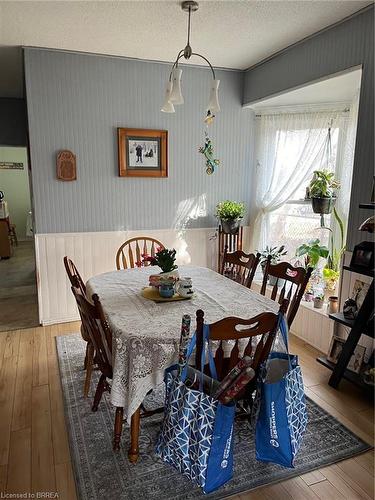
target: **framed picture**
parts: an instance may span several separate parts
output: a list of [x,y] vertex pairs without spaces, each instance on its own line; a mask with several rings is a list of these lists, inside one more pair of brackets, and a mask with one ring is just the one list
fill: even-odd
[[[366,348],[358,344],[355,349],[347,366],[348,369],[356,373],[359,373],[364,359]],[[336,364],[341,354],[343,347],[345,343],[345,340],[339,337],[333,336],[331,342],[328,354],[327,356],[327,360],[332,362],[332,363]]]
[[369,283],[364,282],[360,280],[356,279],[354,283],[354,284],[352,292],[352,297],[356,302],[359,311],[363,303],[365,297],[369,289]]
[[132,129],[124,128],[118,128],[119,177],[168,177],[168,132],[164,130]]
[[353,251],[352,258],[350,264],[351,267],[361,267],[365,269],[372,270],[374,267],[374,243],[365,241],[355,246]]

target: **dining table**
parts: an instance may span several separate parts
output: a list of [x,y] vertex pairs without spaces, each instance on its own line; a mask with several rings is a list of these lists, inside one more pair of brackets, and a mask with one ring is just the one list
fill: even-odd
[[150,275],[155,273],[156,269],[152,266],[107,272],[93,277],[87,281],[87,292],[90,297],[94,294],[98,295],[113,336],[112,359],[113,377],[109,401],[117,408],[122,408],[124,416],[131,428],[131,443],[128,455],[130,461],[136,462],[139,454],[138,442],[140,421],[140,407],[147,394],[162,383],[165,369],[177,361],[182,316],[187,313],[192,319],[191,329],[194,330],[195,314],[198,309],[204,310],[205,323],[212,323],[228,316],[234,316],[247,319],[267,311],[276,313],[279,309],[278,303],[208,268],[190,265],[178,267],[180,277],[191,277],[194,293],[191,299],[159,303],[142,296],[142,289],[147,287]]

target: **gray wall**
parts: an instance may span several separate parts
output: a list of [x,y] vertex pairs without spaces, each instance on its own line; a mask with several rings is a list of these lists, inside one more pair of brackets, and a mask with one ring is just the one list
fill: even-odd
[[[219,71],[221,111],[209,131],[214,142],[216,156],[221,162],[216,172],[209,177],[205,172],[204,156],[198,153],[198,148],[204,141],[204,114],[209,94],[210,72],[205,68],[185,67],[183,71],[183,90],[185,105],[176,107],[176,114],[160,113],[170,66],[164,64],[120,58],[29,48],[25,48],[25,72],[30,136],[33,195],[37,233],[156,229],[179,227],[186,222],[199,197],[202,209],[206,203],[207,216],[202,215],[189,223],[189,227],[208,227],[216,224],[212,214],[217,201],[228,198],[247,202],[249,197],[252,143],[252,126],[251,111],[242,109],[243,72]],[[169,129],[169,178],[118,178],[116,127]],[[77,156],[77,182],[64,182],[56,180],[55,157],[59,149],[71,149]]]
[[12,98],[0,98],[0,145],[5,146],[27,146],[27,136],[26,132],[27,128],[26,119],[26,108],[24,99]]
[[359,224],[369,213],[358,208],[359,202],[368,202],[370,198],[372,179],[374,172],[374,6],[358,15],[299,44],[292,47],[259,65],[249,69],[245,74],[243,103],[247,104],[307,83],[357,65],[362,65],[363,69],[355,156],[350,213],[348,228],[348,249],[352,249],[355,243],[367,238],[364,234],[357,231]]

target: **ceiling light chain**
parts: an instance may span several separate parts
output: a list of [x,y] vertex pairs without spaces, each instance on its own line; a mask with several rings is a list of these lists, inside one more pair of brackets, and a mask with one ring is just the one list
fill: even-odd
[[170,73],[166,91],[165,100],[161,111],[169,113],[175,113],[175,105],[180,105],[184,103],[184,99],[181,90],[181,83],[182,69],[179,68],[179,61],[183,56],[187,61],[192,56],[197,56],[204,60],[209,66],[211,70],[213,78],[210,89],[209,103],[206,110],[207,112],[207,117],[213,117],[213,113],[220,111],[220,107],[218,99],[218,89],[220,81],[216,79],[215,71],[210,62],[206,57],[198,53],[193,52],[190,44],[191,22],[191,13],[198,10],[198,3],[192,0],[188,0],[181,3],[182,10],[189,12],[188,13],[188,22],[187,43],[184,49],[180,50],[173,65]]

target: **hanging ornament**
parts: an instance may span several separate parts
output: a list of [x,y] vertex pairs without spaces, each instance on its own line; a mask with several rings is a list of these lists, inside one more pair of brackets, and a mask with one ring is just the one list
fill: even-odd
[[215,171],[215,167],[219,166],[220,160],[214,158],[214,155],[212,143],[208,135],[207,130],[205,133],[205,142],[204,146],[199,148],[199,152],[203,154],[205,156],[206,160],[206,172],[209,176],[210,175]]

